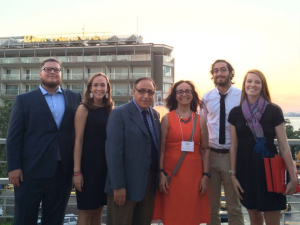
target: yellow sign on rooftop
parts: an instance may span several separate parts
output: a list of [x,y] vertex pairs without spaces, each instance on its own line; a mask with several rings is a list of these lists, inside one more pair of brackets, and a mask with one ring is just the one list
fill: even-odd
[[27,43],[44,42],[69,42],[86,41],[96,41],[105,40],[108,38],[103,36],[102,37],[98,36],[94,36],[82,37],[78,36],[74,37],[55,37],[49,38],[43,37],[39,38],[34,36],[28,35],[30,36],[24,36],[24,42]]

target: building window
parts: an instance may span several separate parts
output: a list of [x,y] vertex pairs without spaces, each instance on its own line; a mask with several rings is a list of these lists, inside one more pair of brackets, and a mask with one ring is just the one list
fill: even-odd
[[30,73],[31,75],[30,71],[31,70],[26,70],[26,80],[30,80]]
[[126,84],[119,83],[121,84],[111,84],[111,92],[112,96],[127,96],[128,94],[128,85]]
[[38,88],[40,86],[38,85],[26,85],[26,89],[25,92],[29,92],[30,91]]
[[170,77],[172,77],[172,68],[168,66],[163,66],[163,76]]
[[6,94],[9,95],[18,95],[18,85],[6,85]]
[[131,73],[131,78],[136,79],[138,79],[142,77],[150,77],[151,79],[151,67],[133,67],[131,68],[132,72],[131,70],[132,75]]
[[128,79],[128,68],[126,67],[118,67],[114,68],[110,68],[109,71],[108,77],[111,79]]
[[92,68],[87,68],[88,78],[90,78],[93,74],[98,73],[100,72],[105,74],[105,68],[103,67],[90,67]]
[[172,85],[173,84],[167,83],[163,83],[163,93],[168,93],[169,90]]

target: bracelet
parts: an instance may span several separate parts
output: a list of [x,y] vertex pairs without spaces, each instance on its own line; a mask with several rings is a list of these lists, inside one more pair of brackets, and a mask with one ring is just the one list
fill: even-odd
[[76,172],[72,175],[75,176],[79,176],[83,174],[80,172]]
[[229,174],[232,176],[235,176],[236,172],[237,171],[231,170],[229,170]]

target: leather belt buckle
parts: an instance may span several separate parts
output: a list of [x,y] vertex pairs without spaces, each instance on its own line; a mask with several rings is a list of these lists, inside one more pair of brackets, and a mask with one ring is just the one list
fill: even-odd
[[220,149],[212,148],[211,146],[210,150],[214,152],[222,154],[226,154],[229,153],[229,149]]

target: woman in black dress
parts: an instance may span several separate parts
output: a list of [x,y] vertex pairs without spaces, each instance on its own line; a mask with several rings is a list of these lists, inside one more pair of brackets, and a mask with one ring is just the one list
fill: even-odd
[[[235,190],[241,200],[242,205],[247,208],[250,218],[251,224],[263,225],[264,221],[268,225],[280,225],[280,211],[286,208],[286,196],[295,193],[296,185],[296,178],[289,147],[286,136],[283,115],[281,109],[276,105],[272,103],[264,74],[258,70],[249,70],[245,76],[243,81],[242,94],[240,106],[233,108],[230,113],[228,120],[231,124],[231,147],[230,151],[231,163],[231,168],[230,173]],[[279,149],[289,172],[291,179],[286,188],[286,192],[282,194],[273,192],[268,192],[267,188],[263,158],[268,157],[272,157],[278,152],[274,143],[275,136],[277,137]]]
[[78,108],[75,115],[75,136],[76,134],[74,152],[74,169],[73,182],[76,188],[77,206],[79,210],[78,221],[78,225],[101,225],[102,219],[102,214],[103,206],[106,205],[107,199],[106,193],[104,193],[104,189],[107,172],[107,168],[105,156],[106,125],[109,113],[111,112],[113,105],[111,98],[110,85],[108,78],[102,73],[97,73],[92,75],[87,84],[87,89],[83,97],[83,102]]

